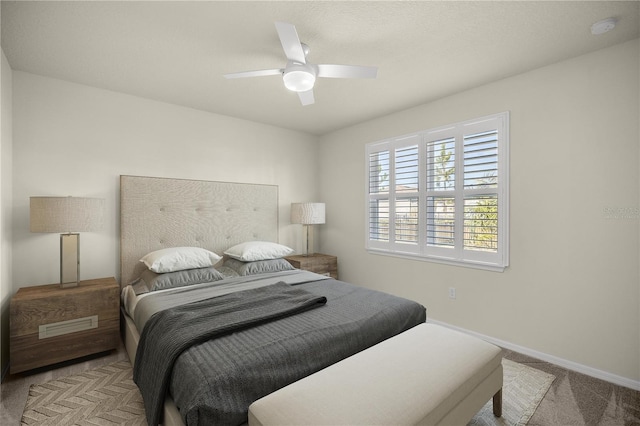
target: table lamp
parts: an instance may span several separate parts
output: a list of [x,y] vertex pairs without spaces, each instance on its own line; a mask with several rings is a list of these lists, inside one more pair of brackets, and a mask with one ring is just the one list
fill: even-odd
[[60,281],[61,287],[76,287],[80,280],[79,232],[90,232],[102,230],[104,223],[105,200],[96,198],[70,197],[30,197],[30,232],[47,233],[60,232]]
[[325,203],[312,203],[291,203],[291,223],[296,224],[301,224],[305,227],[306,233],[306,251],[304,255],[308,256],[313,253],[313,225],[325,223]]

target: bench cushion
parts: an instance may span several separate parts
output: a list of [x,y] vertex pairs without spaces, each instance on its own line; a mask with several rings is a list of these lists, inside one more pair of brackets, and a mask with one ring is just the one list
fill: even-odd
[[[433,324],[422,324],[415,327],[262,398],[252,404],[249,409],[249,426],[304,424],[395,425],[436,424],[444,419],[471,418],[502,386],[501,348],[474,337]],[[467,406],[461,416],[455,413],[458,405],[471,395],[474,400],[471,415]]]

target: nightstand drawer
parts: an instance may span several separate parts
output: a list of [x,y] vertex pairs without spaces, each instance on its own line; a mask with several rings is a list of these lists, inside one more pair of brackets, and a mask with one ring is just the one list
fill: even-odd
[[78,287],[61,288],[58,284],[21,288],[10,301],[10,358],[11,374],[80,357],[116,348],[119,343],[119,286],[114,278],[82,281]]

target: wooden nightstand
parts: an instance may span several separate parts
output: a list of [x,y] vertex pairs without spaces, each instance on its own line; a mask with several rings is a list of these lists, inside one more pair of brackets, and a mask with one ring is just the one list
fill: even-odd
[[116,348],[120,342],[119,327],[119,300],[120,288],[114,277],[81,281],[78,287],[62,288],[57,284],[20,288],[10,301],[10,370],[12,374]]
[[338,257],[324,254],[317,253],[307,256],[301,255],[287,256],[284,258],[296,268],[313,272],[323,275],[327,275],[335,279],[338,279],[337,258]]

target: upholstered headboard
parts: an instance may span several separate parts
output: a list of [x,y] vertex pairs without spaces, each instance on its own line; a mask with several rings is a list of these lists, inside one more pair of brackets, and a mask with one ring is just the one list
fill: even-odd
[[255,240],[278,242],[278,186],[163,178],[128,176],[122,175],[120,179],[120,228],[121,286],[127,285],[142,272],[144,266],[138,260],[149,252],[163,248],[183,246],[202,247],[222,255],[223,251],[238,243]]

